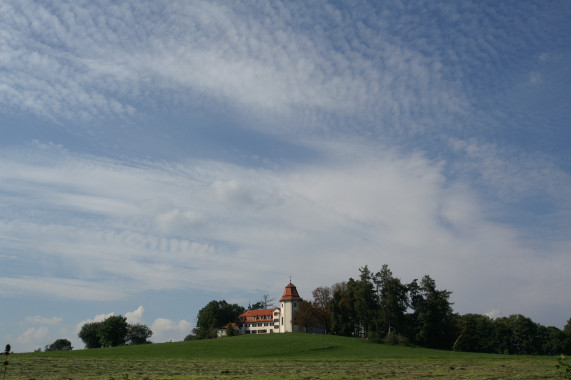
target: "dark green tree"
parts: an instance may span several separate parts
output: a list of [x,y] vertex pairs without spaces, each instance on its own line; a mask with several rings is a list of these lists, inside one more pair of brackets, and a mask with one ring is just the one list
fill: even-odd
[[85,348],[89,349],[102,347],[99,336],[98,332],[101,322],[90,322],[84,324],[81,329],[78,335],[85,345]]
[[[331,330],[334,334],[346,336],[353,336],[355,333],[356,317],[353,305],[355,300],[352,297],[352,293],[348,291],[349,284],[343,281],[342,283],[338,283],[333,286],[333,296],[328,307],[330,318],[330,322]],[[350,278],[349,282],[353,282],[354,280]]]
[[152,343],[148,340],[152,335],[153,333],[151,329],[145,325],[139,323],[135,324],[128,324],[127,329],[127,335],[126,339],[129,345],[134,345],[145,344]]
[[239,315],[246,311],[243,307],[236,304],[230,304],[225,301],[226,300],[218,301],[213,300],[198,312],[197,319],[197,335],[199,339],[210,338],[215,338],[217,328],[231,322],[237,321]]
[[377,338],[378,328],[379,304],[376,296],[372,279],[372,275],[366,264],[365,266],[359,269],[360,273],[361,273],[359,281],[352,282],[348,290],[354,293],[352,297],[354,300],[355,313],[357,320],[357,336],[368,338],[371,333]]
[[97,331],[102,347],[109,347],[120,346],[125,344],[127,340],[128,325],[125,317],[121,316],[110,316],[99,324]]
[[371,279],[371,275],[367,266],[359,269],[361,273],[360,280],[355,280],[352,278],[334,291],[333,296],[329,304],[329,308],[331,327],[331,331],[338,335],[368,337],[370,333],[375,333],[377,329],[378,304]]
[[428,347],[436,348],[451,349],[455,338],[454,337],[453,312],[449,301],[450,291],[442,290],[437,290],[435,282],[429,275],[424,276],[418,289],[413,289],[409,285],[409,289],[413,290],[411,305],[413,305],[415,317],[416,327],[415,341],[421,345]]
[[71,350],[73,349],[72,345],[70,341],[66,339],[58,339],[50,345],[45,347],[45,351],[54,351]]

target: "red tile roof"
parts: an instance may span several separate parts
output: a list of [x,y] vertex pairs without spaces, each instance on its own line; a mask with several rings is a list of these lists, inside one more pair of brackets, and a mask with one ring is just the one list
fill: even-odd
[[[263,321],[273,321],[274,317],[274,311],[277,311],[279,314],[279,307],[274,309],[248,310],[239,316],[239,321],[242,323],[256,322]],[[262,319],[263,315],[267,318]],[[256,317],[256,320],[253,318]]]
[[302,300],[297,291],[296,287],[290,282],[286,287],[283,294],[281,300],[280,298],[280,302],[288,300],[295,300],[300,301]]

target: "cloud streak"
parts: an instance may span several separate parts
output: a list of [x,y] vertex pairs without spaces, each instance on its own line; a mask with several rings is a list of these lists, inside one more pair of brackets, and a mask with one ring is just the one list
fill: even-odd
[[[405,277],[419,277],[428,272],[456,292],[458,307],[468,307],[464,300],[490,310],[501,304],[507,309],[506,299],[533,288],[539,299],[549,288],[528,277],[530,269],[549,273],[549,287],[563,285],[567,276],[552,269],[569,259],[563,253],[569,239],[560,239],[556,246],[538,236],[529,237],[536,249],[522,245],[519,229],[494,221],[483,202],[462,179],[452,182],[444,175],[446,163],[430,161],[420,154],[405,157],[392,150],[373,154],[364,146],[328,146],[329,159],[327,165],[304,165],[286,170],[253,169],[208,161],[192,161],[178,167],[144,164],[132,166],[59,152],[40,171],[32,158],[27,162],[19,155],[4,158],[1,167],[10,167],[17,156],[18,170],[4,172],[1,190],[26,194],[24,203],[4,204],[5,216],[0,224],[0,236],[11,237],[5,248],[29,253],[18,259],[28,261],[31,268],[29,277],[15,273],[1,278],[3,295],[41,293],[72,299],[95,300],[116,300],[144,291],[166,289],[187,289],[247,291],[250,286],[246,279],[255,277],[264,283],[275,281],[275,277],[295,271],[306,289],[346,279],[348,268],[368,264],[375,268],[387,263]],[[60,222],[41,226],[23,211],[30,208],[40,215],[46,210],[61,216]],[[477,283],[480,277],[487,277],[485,286],[493,295],[477,299],[473,289],[460,280],[475,276],[468,283]],[[101,202],[89,194],[104,194],[115,207],[101,207]],[[65,189],[71,186],[66,171],[76,174],[72,196]],[[279,267],[266,255],[270,251],[273,257],[288,257]],[[93,218],[104,218],[106,227],[93,223]],[[457,143],[461,148],[477,152],[477,148]],[[47,269],[55,271],[53,277],[42,276]],[[110,178],[114,186],[112,190],[106,188]],[[279,292],[281,282],[272,285]],[[159,194],[169,194],[167,201]],[[322,268],[317,275],[312,268]]]

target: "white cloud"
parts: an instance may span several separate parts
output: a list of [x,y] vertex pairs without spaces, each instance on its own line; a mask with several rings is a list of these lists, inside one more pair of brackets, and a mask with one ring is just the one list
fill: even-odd
[[135,311],[125,313],[125,317],[126,317],[128,323],[131,324],[142,323],[144,311],[144,307],[143,306],[139,306]]
[[22,346],[27,346],[31,343],[36,344],[34,343],[45,341],[49,334],[49,329],[46,327],[41,327],[37,328],[29,328],[22,333],[21,335],[17,337],[16,341],[17,345]]
[[187,335],[191,333],[191,329],[192,325],[188,322],[184,320],[181,320],[177,322],[164,318],[157,318],[150,327],[153,332],[153,336],[151,337],[151,341],[158,343],[173,341],[180,341],[184,339]]

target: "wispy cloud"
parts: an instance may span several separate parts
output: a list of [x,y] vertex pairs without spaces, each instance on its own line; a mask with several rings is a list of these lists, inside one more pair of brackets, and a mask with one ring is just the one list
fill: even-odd
[[30,317],[26,317],[24,322],[26,323],[37,324],[52,325],[56,325],[62,322],[62,318],[60,317],[52,317],[50,318],[37,315],[36,316]]
[[[223,105],[244,117],[249,113],[273,115],[267,121],[281,117],[287,120],[289,131],[293,120],[321,128],[334,120],[324,113],[333,113],[342,118],[378,118],[377,127],[410,131],[431,126],[437,113],[441,119],[452,113],[463,113],[468,104],[453,83],[442,76],[442,63],[394,41],[377,37],[377,27],[362,25],[358,33],[368,37],[371,45],[360,45],[353,29],[334,31],[345,35],[344,42],[332,46],[330,33],[322,27],[342,11],[327,5],[324,15],[317,14],[312,19],[311,33],[300,23],[306,10],[277,3],[249,12],[248,8],[224,3],[170,3],[152,16],[147,5],[111,6],[103,8],[93,5],[86,8],[70,4],[5,4],[3,12],[7,26],[3,41],[8,50],[5,54],[4,64],[11,74],[3,77],[1,103],[18,111],[30,112],[54,121],[111,118],[130,118],[164,102],[207,107]],[[110,20],[105,29],[100,24],[102,19]],[[154,101],[146,96],[152,90]],[[249,124],[254,128],[261,128],[260,124]]]
[[[570,243],[561,237],[557,247],[540,236],[527,237],[532,246],[522,246],[519,229],[496,222],[464,177],[451,181],[445,177],[446,162],[428,160],[421,153],[405,157],[392,150],[374,153],[365,146],[330,145],[328,149],[329,160],[323,165],[310,164],[284,170],[254,169],[207,161],[192,161],[176,168],[161,164],[133,166],[60,152],[39,169],[33,158],[26,162],[18,153],[18,170],[3,172],[2,190],[26,194],[25,203],[4,204],[5,215],[0,225],[0,235],[7,237],[5,249],[23,252],[38,252],[28,257],[30,276],[14,274],[1,278],[3,294],[45,293],[72,299],[98,300],[117,299],[148,290],[171,289],[247,290],[252,287],[246,279],[254,277],[265,283],[275,281],[275,276],[295,272],[307,289],[345,279],[348,268],[366,264],[376,268],[387,262],[405,277],[419,277],[427,272],[473,303],[497,302],[508,293],[513,298],[525,289],[544,286],[527,276],[531,270],[549,272],[549,287],[564,283],[566,275],[549,268],[557,262],[568,260],[561,250]],[[496,165],[481,166],[491,186],[513,188],[534,181],[504,165]],[[471,286],[464,287],[457,282],[472,276],[470,283],[485,275],[491,296],[476,300],[465,295],[475,293]],[[491,159],[489,152],[480,156],[481,146],[456,142],[457,148],[470,151],[471,159]],[[47,209],[61,217],[57,223],[38,224],[34,219]],[[104,208],[89,194],[104,194],[115,207]],[[69,192],[68,170],[77,179],[70,197]],[[289,257],[278,268],[268,252],[274,257]],[[5,157],[0,166],[11,167],[13,158]],[[28,208],[36,210],[34,216],[21,212]],[[94,218],[104,218],[104,225],[93,223]],[[45,270],[54,271],[54,277],[44,277]],[[57,267],[50,266],[52,261],[66,263]],[[506,277],[511,279],[513,286],[506,286]],[[502,311],[510,308],[502,300]],[[502,290],[490,291],[502,283]],[[274,286],[277,292],[282,284],[278,282]],[[315,274],[314,267],[323,269]],[[74,201],[79,197],[85,204]]]

